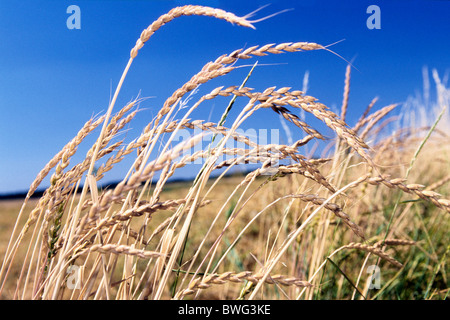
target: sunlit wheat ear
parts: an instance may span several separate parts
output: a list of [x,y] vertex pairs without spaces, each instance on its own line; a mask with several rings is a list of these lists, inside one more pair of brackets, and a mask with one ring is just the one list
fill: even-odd
[[374,247],[393,246],[412,246],[416,244],[416,241],[401,239],[384,239],[386,240],[381,240],[376,243],[375,243]]
[[450,200],[441,198],[440,194],[430,190],[422,190],[423,186],[419,184],[412,184],[404,185],[405,179],[399,178],[390,180],[385,177],[380,176],[376,177],[367,177],[367,183],[374,185],[382,184],[392,189],[399,189],[405,193],[414,194],[420,198],[424,200],[432,202],[435,206],[444,210],[450,213]]
[[233,14],[220,9],[216,9],[208,7],[199,6],[191,5],[185,5],[187,6],[178,7],[171,10],[166,14],[165,14],[160,17],[155,21],[146,29],[142,32],[140,37],[137,41],[135,47],[131,50],[130,55],[133,59],[137,56],[138,52],[150,38],[153,34],[165,24],[180,16],[188,16],[193,15],[214,17],[220,19],[242,26],[252,28],[254,29],[254,26],[244,17],[240,18]]
[[[229,272],[221,274],[212,274],[205,277],[199,277],[195,279],[190,283],[188,288],[178,292],[176,299],[182,299],[187,295],[191,295],[202,289],[207,289],[215,285],[222,285],[228,282],[235,283],[242,283],[245,281],[255,284],[262,278],[263,274],[253,274],[247,270],[239,273]],[[281,275],[274,275],[264,281],[268,284],[279,284],[285,286],[293,286],[301,288],[308,287],[312,287],[312,284],[308,282],[298,278]]]
[[403,265],[395,259],[390,256],[379,249],[379,246],[370,246],[365,244],[357,243],[351,243],[345,246],[342,248],[347,249],[355,249],[364,251],[369,252],[376,255],[392,264],[397,267],[399,268],[403,267]]

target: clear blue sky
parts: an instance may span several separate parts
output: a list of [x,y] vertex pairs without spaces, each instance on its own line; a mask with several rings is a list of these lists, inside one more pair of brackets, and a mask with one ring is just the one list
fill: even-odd
[[[330,48],[354,63],[348,121],[353,124],[373,97],[379,96],[378,109],[390,103],[405,101],[407,97],[422,89],[422,67],[436,68],[442,76],[450,67],[450,1],[441,0],[337,1],[266,1],[130,1],[0,0],[0,193],[26,190],[42,167],[72,138],[90,117],[106,111],[111,92],[115,87],[128,60],[130,50],[143,29],[158,17],[177,5],[200,4],[221,8],[242,16],[266,4],[272,4],[257,14],[256,19],[284,9],[293,10],[256,24],[256,30],[233,26],[223,21],[205,17],[182,17],[163,27],[142,49],[133,64],[120,95],[115,110],[138,95],[150,98],[141,103],[142,110],[130,127],[130,139],[136,136],[150,120],[168,96],[199,71],[204,64],[238,48],[271,43],[309,41],[326,45],[346,39]],[[289,86],[301,90],[304,71],[310,72],[309,93],[330,107],[339,107],[341,103],[346,62],[328,51],[274,55],[258,59],[260,64],[279,64],[258,67],[247,85],[260,91],[269,86]],[[66,10],[69,5],[78,5],[81,10],[81,30],[69,30],[66,26],[67,15]],[[366,25],[368,5],[377,4],[381,10],[381,30],[369,30]],[[215,80],[208,89],[221,85],[240,85],[249,68],[242,68],[226,77]],[[261,112],[246,125],[256,127],[279,126],[270,112]],[[194,115],[217,122],[224,108],[217,104],[214,108],[205,108]],[[77,159],[82,158],[90,144],[84,144]],[[254,59],[239,64],[255,63]],[[123,174],[118,170],[117,177]]]

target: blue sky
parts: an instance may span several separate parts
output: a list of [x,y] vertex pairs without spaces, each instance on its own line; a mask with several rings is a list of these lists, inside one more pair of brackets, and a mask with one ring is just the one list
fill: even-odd
[[[0,0],[0,193],[25,191],[45,164],[72,138],[90,117],[106,111],[111,93],[115,88],[129,57],[129,52],[142,30],[158,17],[177,5],[200,4],[220,8],[242,16],[266,4],[272,4],[256,14],[256,19],[284,9],[295,9],[256,24],[256,30],[231,25],[223,21],[205,17],[183,17],[175,20],[158,31],[139,53],[126,79],[115,110],[137,96],[148,97],[140,106],[142,110],[128,128],[130,139],[136,137],[170,95],[201,69],[204,64],[238,48],[274,43],[308,41],[326,45],[341,41],[330,48],[354,64],[348,116],[348,122],[353,125],[369,102],[376,96],[380,97],[376,109],[392,103],[405,101],[407,97],[422,89],[422,67],[436,68],[442,76],[450,70],[450,1],[441,0],[337,1],[158,1],[132,0],[126,1]],[[270,86],[287,86],[301,89],[304,73],[309,70],[309,93],[333,109],[341,105],[346,61],[326,51],[273,55],[257,59],[260,65],[246,84],[260,91]],[[239,85],[249,70],[247,66],[237,70],[228,76],[213,81],[211,85],[201,89],[202,94],[219,85]],[[270,112],[261,112],[245,125],[254,128],[280,126]],[[81,10],[81,30],[69,30],[65,24],[69,15],[65,12],[69,5],[78,5]],[[369,30],[366,25],[368,6],[375,4],[381,8],[381,30]],[[218,104],[198,110],[196,117],[217,122],[225,106]],[[74,160],[81,159],[97,134],[87,140]],[[123,175],[122,166],[109,178],[114,179]],[[240,62],[240,65],[253,64],[256,59]]]

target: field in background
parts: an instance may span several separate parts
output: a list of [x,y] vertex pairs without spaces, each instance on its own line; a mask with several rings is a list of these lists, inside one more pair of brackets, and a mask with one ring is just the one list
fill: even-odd
[[[139,101],[133,101],[113,113],[115,97],[106,115],[88,121],[78,134],[41,171],[32,185],[25,201],[4,201],[0,203],[0,253],[3,262],[0,274],[0,297],[4,299],[447,299],[449,294],[448,277],[450,190],[450,147],[448,134],[450,90],[435,70],[431,71],[437,90],[436,102],[415,98],[402,106],[389,105],[372,112],[377,99],[372,101],[354,126],[346,123],[351,77],[351,65],[343,76],[344,98],[338,115],[315,99],[294,88],[268,88],[260,92],[245,86],[246,80],[232,87],[219,87],[202,96],[193,94],[198,86],[233,71],[237,61],[273,54],[299,54],[303,51],[330,50],[318,44],[301,42],[264,45],[238,50],[210,62],[170,97],[141,135],[130,141],[120,140],[120,134],[138,113]],[[238,131],[243,121],[261,109],[285,120],[288,129],[302,131],[302,138],[289,144],[259,144]],[[144,31],[133,49],[124,76],[140,49],[162,25],[181,15],[208,15],[245,27],[253,27],[248,18],[204,7],[187,6],[175,9],[158,19]],[[126,157],[135,160],[122,182],[111,188],[98,188],[111,169]],[[190,119],[189,114],[212,99],[224,108],[216,123]],[[203,166],[195,167],[197,178],[190,182],[172,184],[166,183],[175,171],[200,159]],[[97,128],[102,129],[98,139],[82,162],[71,164],[71,159],[84,139]],[[201,135],[191,135],[188,140],[175,144],[174,135],[182,130],[215,136],[211,143],[205,145]],[[257,168],[233,177],[221,176],[238,165],[257,164]],[[30,197],[48,174],[52,184],[38,201]],[[321,156],[312,157],[306,149],[323,151]],[[319,120],[321,128],[310,126],[310,119]],[[187,97],[197,101],[188,107],[183,104]],[[232,108],[240,113],[233,119],[229,113]],[[322,135],[323,130],[332,131],[333,137]]]
[[[448,296],[448,241],[449,219],[443,211],[414,197],[403,196],[391,232],[397,238],[414,241],[414,246],[392,247],[388,252],[405,266],[399,269],[388,262],[381,261],[381,291],[374,289],[365,294],[367,298],[392,299],[443,299]],[[256,257],[267,257],[276,238],[285,241],[289,231],[301,214],[312,209],[297,200],[286,199],[268,210],[243,236],[217,271],[221,274],[231,270],[237,273],[248,270],[256,270],[263,264]],[[310,271],[308,265],[320,249],[322,259],[335,249],[358,239],[344,230],[336,218],[325,212],[296,241],[291,250],[292,257],[283,262],[280,272],[284,274],[295,274],[306,280]],[[310,292],[310,299],[334,299],[361,298],[350,281],[355,282],[361,275],[361,281],[368,281],[367,266],[377,263],[377,257],[361,251],[351,250],[340,253],[332,259],[339,266],[340,270],[330,262],[325,266],[317,289]],[[371,191],[366,184],[354,190],[358,202],[348,210],[358,216],[358,221],[370,236],[367,243],[374,243],[382,239],[397,197],[400,193],[381,187]],[[234,240],[238,233],[257,212],[282,196],[296,193],[305,180],[297,175],[291,175],[266,184],[240,214],[231,231],[225,237],[223,250]],[[207,231],[213,213],[218,211],[234,188],[243,178],[239,177],[222,178],[221,184],[208,196],[212,201],[207,208],[200,208],[194,222],[186,252],[187,257],[191,256]],[[424,150],[418,161],[421,165],[414,170],[414,178],[429,185],[441,181],[443,185],[434,190],[447,195],[450,191],[445,174],[449,164],[449,149],[445,151],[438,146],[431,146]],[[0,256],[3,256],[17,215],[22,204],[22,200],[6,200],[0,202],[1,222]],[[245,285],[231,282],[211,290],[204,290],[199,299],[236,299]],[[190,181],[171,184],[162,192],[160,201],[183,198],[191,185]],[[262,298],[282,299],[299,293],[295,288],[268,286]],[[152,217],[152,224],[158,226],[170,215],[170,211],[162,211]],[[2,299],[11,299],[14,295],[15,284],[11,282],[5,289]],[[14,278],[19,276],[20,266],[16,266],[9,277]],[[267,179],[259,178],[252,189],[263,184]],[[234,197],[226,209],[231,210],[238,199]],[[18,253],[17,260],[24,259],[25,253],[23,249]],[[25,216],[38,201],[33,199]],[[217,237],[221,230],[217,229],[213,237]],[[402,167],[396,166],[394,171],[401,171]],[[394,153],[398,158],[405,154]],[[403,162],[407,163],[410,153]],[[121,274],[117,272],[116,277],[120,278]]]

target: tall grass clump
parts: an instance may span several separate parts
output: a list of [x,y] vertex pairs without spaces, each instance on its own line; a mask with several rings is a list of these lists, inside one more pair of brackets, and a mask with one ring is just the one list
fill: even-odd
[[[214,17],[242,27],[254,28],[250,16],[240,17],[223,10],[200,6],[182,6],[165,13],[143,31],[130,53],[130,57],[105,116],[88,120],[77,134],[37,175],[18,214],[0,271],[0,296],[9,299],[399,299],[445,299],[448,294],[447,272],[450,201],[443,195],[449,194],[449,150],[447,129],[450,92],[435,70],[433,76],[437,89],[435,104],[427,100],[427,120],[420,124],[416,121],[425,104],[412,107],[412,99],[402,106],[390,105],[371,112],[378,99],[371,100],[355,125],[346,122],[350,93],[351,67],[346,68],[344,94],[340,115],[333,112],[316,98],[292,87],[274,87],[258,90],[246,86],[246,81],[229,87],[218,87],[202,95],[196,92],[199,86],[235,70],[239,61],[274,54],[291,54],[317,50],[329,50],[327,46],[306,42],[268,44],[235,50],[208,63],[165,101],[152,121],[131,141],[117,139],[136,116],[140,100],[132,101],[117,111],[115,104],[126,75],[141,49],[162,26],[181,16],[196,15]],[[264,112],[279,116],[289,129],[301,132],[303,138],[288,144],[263,144],[245,135],[239,130],[247,119]],[[125,158],[133,163],[118,184],[105,188],[101,187],[107,173]],[[224,108],[213,122],[190,118],[191,114],[212,100]],[[186,165],[198,169],[193,182],[177,187],[167,181]],[[96,128],[101,132],[80,163],[71,161],[79,146]],[[30,207],[29,199],[48,174],[51,182],[41,198]],[[374,280],[367,273],[368,267],[379,267],[382,287],[372,288]],[[246,174],[227,176],[238,166],[247,166]],[[179,132],[191,132],[190,138],[176,144]],[[320,120],[324,128],[313,128],[310,119]],[[332,131],[335,137],[324,137],[323,130]],[[322,156],[307,151],[323,150]],[[186,105],[186,98],[197,100]]]

